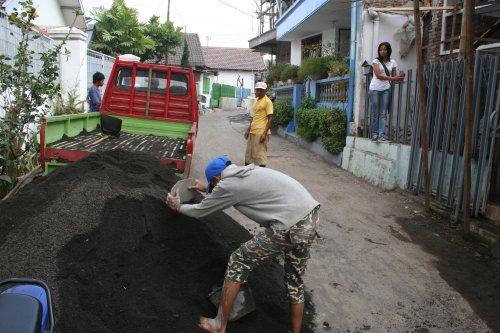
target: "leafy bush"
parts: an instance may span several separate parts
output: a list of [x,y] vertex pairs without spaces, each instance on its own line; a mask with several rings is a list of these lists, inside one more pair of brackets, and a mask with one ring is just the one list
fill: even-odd
[[307,127],[298,127],[297,130],[297,134],[303,139],[309,142],[311,142],[315,140],[316,139],[316,135],[315,135],[313,130]]
[[269,71],[268,78],[270,82],[271,82],[280,80],[282,71],[285,69],[288,64],[282,63],[278,63],[280,64],[270,65],[268,68],[268,73]]
[[328,75],[329,67],[329,63],[333,58],[331,55],[326,57],[313,57],[304,59],[304,60],[300,67],[299,66],[298,75],[299,79],[304,80],[307,76],[311,76],[315,80],[326,78]]
[[[19,177],[27,173],[35,167],[38,162],[39,147],[37,136],[40,128],[41,118],[49,112],[52,107],[52,102],[60,92],[59,77],[59,60],[61,56],[69,55],[69,51],[63,48],[69,36],[69,31],[61,43],[46,51],[42,52],[33,51],[30,45],[34,40],[40,38],[40,34],[34,32],[34,21],[39,15],[33,0],[17,1],[18,8],[14,8],[8,16],[8,23],[19,28],[19,41],[14,57],[9,57],[0,52],[0,106],[5,114],[0,120],[0,197],[5,196],[16,184]],[[39,59],[40,65],[40,71],[34,71],[34,65],[35,59]],[[78,17],[84,14],[75,9],[75,17],[72,26]]]
[[317,100],[309,97],[302,100],[300,105],[300,109],[308,109],[315,108],[317,103]]
[[328,108],[301,108],[296,113],[298,128],[297,132],[300,137],[308,141],[314,141],[317,137],[321,138],[322,142],[324,148],[331,153],[336,154],[340,153],[345,145],[346,130],[347,118],[345,112],[337,108],[330,109]]
[[280,78],[281,81],[288,81],[286,80],[291,79],[293,80],[298,78],[298,72],[299,66],[290,64],[286,64],[288,65],[284,67],[281,73]]
[[84,112],[84,102],[78,101],[78,96],[75,90],[67,92],[67,97],[65,100],[62,96],[58,96],[55,104],[54,111],[54,115],[76,114]]
[[334,58],[336,59],[331,59],[328,64],[329,70],[329,75],[332,77],[342,77],[348,74],[349,72],[349,66],[348,59],[344,59]]
[[293,118],[293,109],[292,102],[289,100],[279,100],[274,103],[273,122],[273,123],[277,125],[286,126]]

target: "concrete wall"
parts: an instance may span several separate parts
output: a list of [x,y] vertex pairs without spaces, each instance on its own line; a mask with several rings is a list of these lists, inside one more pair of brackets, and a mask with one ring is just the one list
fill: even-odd
[[243,78],[243,88],[247,88],[253,91],[254,87],[254,72],[234,71],[218,70],[218,76],[213,77],[215,81],[211,83],[217,83],[230,85],[236,87],[238,82],[238,77]]
[[229,97],[221,97],[219,100],[219,108],[221,108],[223,110],[236,110],[237,108],[237,98]]
[[49,30],[49,36],[57,42],[65,38],[68,33],[70,34],[65,46],[70,52],[69,56],[60,55],[60,80],[63,96],[68,92],[75,91],[78,95],[80,100],[85,100],[87,95],[87,34],[76,28],[63,27]]
[[389,190],[398,188],[402,189],[406,189],[407,174],[410,157],[411,147],[406,145],[378,143],[371,142],[370,139],[348,136],[346,140],[346,147],[344,148],[342,160],[342,168],[346,170],[376,186]]

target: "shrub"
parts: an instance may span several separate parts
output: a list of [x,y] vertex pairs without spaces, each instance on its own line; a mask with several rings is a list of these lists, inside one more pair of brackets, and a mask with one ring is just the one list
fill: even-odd
[[314,141],[317,137],[321,138],[323,146],[328,152],[335,154],[340,153],[345,145],[346,130],[347,118],[345,112],[337,108],[330,109],[328,108],[301,108],[297,111],[296,116],[298,127],[297,134],[306,141]]
[[299,66],[298,75],[299,79],[304,80],[307,76],[311,76],[315,80],[326,78],[328,75],[329,67],[329,63],[333,57],[329,56],[327,57],[313,57],[304,59],[304,60],[300,67]]
[[[0,197],[5,196],[16,184],[19,177],[27,173],[35,167],[38,162],[39,146],[37,139],[41,123],[41,118],[51,110],[53,100],[60,94],[59,75],[59,65],[60,57],[70,53],[63,48],[69,36],[69,32],[61,43],[44,52],[35,52],[30,46],[36,39],[40,38],[40,34],[34,32],[34,21],[39,15],[33,0],[26,0],[17,2],[18,8],[14,8],[8,16],[8,23],[19,28],[19,42],[14,56],[10,57],[0,53],[0,103],[5,114],[0,120]],[[40,70],[34,71],[34,61],[39,58]],[[75,10],[75,17],[72,27],[78,16],[83,15],[79,10]]]
[[349,72],[349,65],[348,60],[344,59],[334,58],[329,61],[328,65],[329,69],[329,73],[331,77],[342,77],[348,74]]
[[84,102],[78,102],[78,96],[75,89],[67,93],[67,98],[65,99],[61,96],[57,97],[54,109],[54,115],[76,114],[84,112]]
[[280,80],[282,71],[285,69],[288,64],[283,63],[279,63],[279,64],[272,65],[268,67],[269,74],[268,75],[269,82],[278,81]]
[[290,79],[294,80],[298,78],[298,72],[299,66],[295,65],[287,64],[288,65],[284,67],[281,73],[280,78],[281,81],[286,81],[289,79]]
[[274,103],[273,123],[277,125],[286,126],[293,118],[293,109],[292,102],[289,100],[279,100]]

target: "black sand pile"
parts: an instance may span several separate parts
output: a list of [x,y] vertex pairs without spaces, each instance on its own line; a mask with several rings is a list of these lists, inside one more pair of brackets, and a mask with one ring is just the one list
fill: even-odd
[[[213,214],[201,222],[170,211],[164,202],[167,192],[178,179],[170,169],[151,157],[118,150],[94,154],[79,162],[57,170],[49,176],[38,178],[13,198],[0,203],[0,279],[10,277],[32,277],[46,280],[52,289],[55,303],[56,332],[201,332],[196,326],[199,315],[213,316],[217,311],[206,297],[213,287],[221,284],[229,255],[239,244],[251,238],[249,233],[223,213]],[[257,311],[231,324],[227,332],[270,333],[287,332],[289,319],[281,266],[273,262],[261,267],[252,273],[249,283],[257,305]],[[303,332],[313,332],[308,326],[313,312],[312,306],[307,303]]]

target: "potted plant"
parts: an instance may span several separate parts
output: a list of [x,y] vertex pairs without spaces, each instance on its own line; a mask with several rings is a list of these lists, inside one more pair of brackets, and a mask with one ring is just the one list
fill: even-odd
[[285,81],[289,83],[290,84],[297,82],[298,78],[298,72],[299,66],[290,64],[287,64],[284,68],[282,72],[280,77],[281,81]]
[[325,78],[328,76],[328,63],[331,57],[313,57],[309,58],[305,58],[298,71],[298,75],[299,79],[305,79],[305,77],[310,76],[313,80],[317,80]]
[[330,60],[328,64],[329,69],[328,74],[329,77],[342,77],[348,74],[349,72],[349,67],[348,63],[346,59],[335,58],[335,59]]

